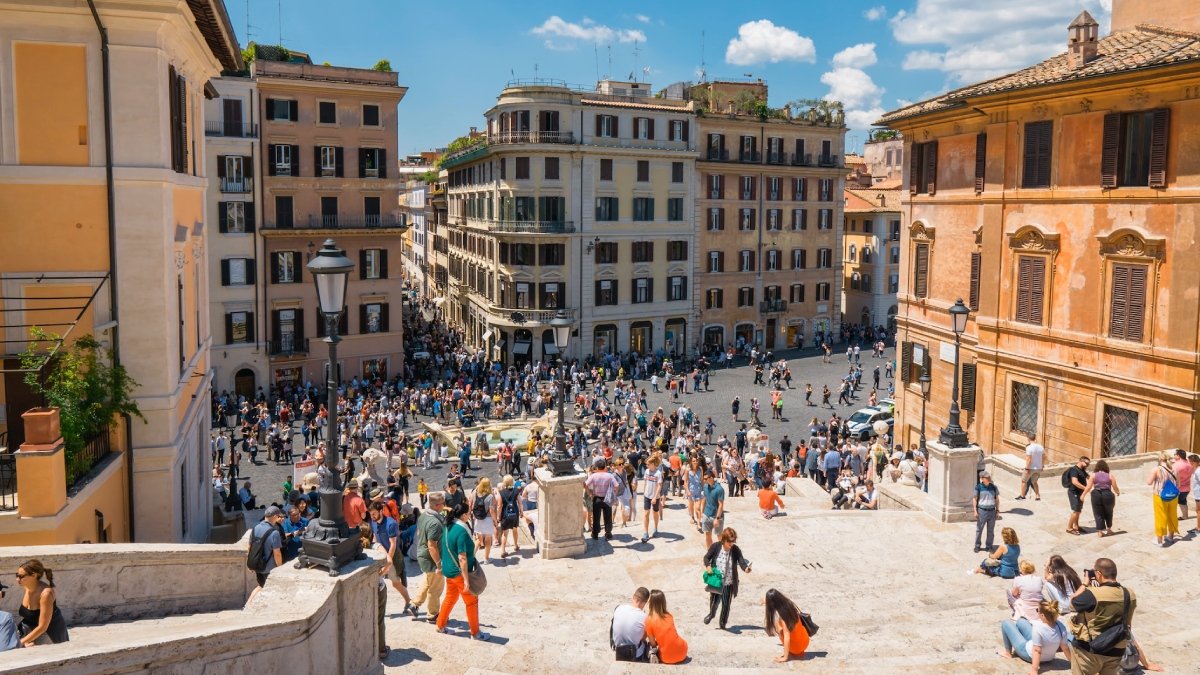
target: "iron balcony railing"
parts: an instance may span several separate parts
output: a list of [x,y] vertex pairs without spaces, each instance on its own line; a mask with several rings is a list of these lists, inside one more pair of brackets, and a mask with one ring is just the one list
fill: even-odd
[[77,483],[83,479],[112,452],[110,442],[110,435],[107,426],[95,437],[87,441],[82,451],[74,457],[69,459],[66,468],[66,484],[68,489],[75,487]]
[[706,159],[712,161],[729,161],[729,154],[728,150],[719,150],[715,148],[709,148],[706,153]]
[[[498,319],[520,324],[527,323],[548,323],[557,317],[560,311],[564,312],[568,319],[574,320],[578,312],[573,308],[555,309],[535,309],[505,308],[494,304],[487,307],[489,311]],[[514,321],[514,314],[519,314],[520,321]]]
[[309,215],[307,228],[323,229],[394,228],[404,227],[403,223],[398,217],[391,215]]
[[777,298],[776,300],[768,300],[760,302],[760,312],[765,313],[773,313],[786,312],[788,303],[785,301]]
[[818,159],[819,166],[824,167],[837,167],[839,164],[837,155],[821,155]]
[[0,448],[0,512],[14,511],[18,508],[17,497],[17,487],[16,456],[7,448]]
[[526,234],[560,234],[575,232],[573,221],[559,220],[531,220],[467,218],[468,225],[482,227],[494,232]]
[[791,153],[791,164],[794,166],[812,166],[812,153]]
[[788,153],[784,152],[768,152],[766,158],[766,163],[774,165],[783,165],[787,163]]
[[274,356],[306,355],[309,351],[309,338],[300,339],[293,335],[282,335],[277,337],[269,343],[269,355]]
[[738,161],[745,163],[760,163],[762,158],[760,152],[756,151],[741,151],[739,155]]
[[241,138],[256,138],[258,135],[258,129],[256,124],[250,123],[227,123],[223,121],[209,121],[205,123],[205,136],[217,136]]
[[224,177],[220,179],[220,191],[223,193],[249,193],[253,191],[253,178],[244,177],[242,178],[234,178]]
[[506,131],[489,135],[487,141],[490,144],[548,143],[553,144],[575,144],[575,138],[573,132],[555,131]]

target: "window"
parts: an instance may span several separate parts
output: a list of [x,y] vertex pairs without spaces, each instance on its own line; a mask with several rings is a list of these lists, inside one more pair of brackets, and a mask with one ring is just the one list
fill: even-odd
[[807,201],[808,188],[808,179],[801,177],[793,179],[793,201]]
[[552,266],[559,266],[565,264],[565,244],[541,244],[539,247],[539,257],[541,265]]
[[766,254],[765,265],[766,271],[778,271],[780,268],[780,251],[777,249],[767,249]]
[[766,211],[767,219],[767,230],[774,230],[776,231],[781,230],[781,209],[769,209]]
[[1011,399],[1010,430],[1024,434],[1035,434],[1038,426],[1039,400],[1039,387],[1021,382],[1012,382]]
[[721,134],[710,133],[708,136],[708,148],[707,159],[712,160],[723,160],[727,159],[727,154],[724,145],[724,136]]
[[368,303],[360,306],[360,333],[365,334],[379,333],[384,331],[383,322],[383,305],[379,303]]
[[323,227],[337,227],[339,219],[339,206],[338,197],[332,196],[320,196],[321,214],[321,222]]
[[233,258],[221,260],[221,286],[233,286],[252,285],[255,281],[255,272],[252,259]]
[[978,311],[979,307],[980,284],[982,256],[981,252],[976,251],[971,253],[968,307],[973,311]]
[[768,152],[767,162],[773,164],[783,164],[786,156],[783,152],[783,139],[779,137],[772,137],[767,139],[767,154]]
[[524,179],[526,180],[530,178],[530,157],[515,157],[515,179],[520,180]]
[[516,309],[531,309],[530,283],[516,283]]
[[361,256],[360,279],[368,279],[373,280],[385,278],[383,272],[383,260],[385,252],[381,249],[362,249]]
[[828,282],[817,283],[816,292],[816,302],[827,302],[830,298],[830,290],[831,286]]
[[900,241],[900,225],[901,221],[897,220],[890,221],[890,239],[893,241]]
[[741,198],[744,200],[751,200],[756,199],[756,179],[752,176],[742,176],[740,181],[741,189]]
[[618,117],[611,115],[596,115],[596,126],[595,135],[599,137],[608,138],[614,138],[618,137]]
[[687,297],[687,277],[683,276],[672,276],[668,278],[668,300],[671,301],[685,300]]
[[892,246],[890,249],[890,264],[899,264],[900,260],[900,250],[899,246]]
[[292,228],[294,224],[293,221],[293,198],[289,196],[276,195],[275,200],[275,209],[276,227],[281,228]]
[[253,313],[244,311],[226,313],[226,344],[241,344],[253,342]]
[[564,307],[563,302],[565,295],[565,285],[557,282],[540,283],[541,291],[541,303],[540,305],[542,309],[559,309]]
[[318,103],[319,115],[318,120],[320,124],[336,124],[336,103],[331,101],[321,101]]
[[937,140],[924,143],[914,143],[910,161],[909,189],[911,194],[935,194],[936,188],[937,155],[938,147]]
[[362,124],[365,126],[370,126],[375,127],[380,126],[380,117],[379,113],[380,109],[378,105],[368,104],[364,104],[362,107]]
[[754,230],[756,225],[755,209],[743,208],[739,210],[739,230],[745,231]]
[[1052,156],[1052,143],[1053,121],[1043,121],[1026,123],[1024,129],[1024,148],[1022,188],[1048,188],[1050,184],[1050,176]]
[[708,175],[709,199],[723,199],[724,191],[724,185],[723,176],[718,174]]
[[1043,325],[1043,315],[1046,267],[1046,258],[1041,256],[1017,255],[1017,270],[1018,274],[1017,285],[1016,312],[1015,320],[1036,325]]
[[738,307],[752,307],[754,303],[754,289],[751,287],[740,287],[738,290]]
[[598,221],[614,221],[618,220],[618,198],[614,197],[598,197],[596,200],[596,214],[595,219]]
[[532,265],[536,264],[535,255],[536,249],[534,244],[512,244],[510,247],[511,265]]
[[653,262],[654,242],[646,241],[635,241],[632,245],[632,260],[634,263],[647,262]]
[[1101,187],[1134,186],[1165,187],[1165,178],[1169,125],[1169,109],[1164,108],[1151,111],[1107,114],[1104,119]]
[[707,289],[705,295],[705,309],[718,309],[723,307],[723,290],[718,288],[711,289]]
[[865,264],[872,262],[872,254],[871,250],[869,246],[864,246],[861,252],[862,262]]
[[275,284],[300,283],[299,270],[299,253],[291,251],[284,251],[282,252],[276,252],[272,258],[273,272],[272,277]]
[[817,268],[832,268],[832,256],[833,252],[832,249],[826,248],[819,248],[817,255]]
[[600,180],[605,181],[613,181],[613,161],[610,159],[600,159]]
[[596,299],[595,304],[598,306],[604,306],[617,305],[618,301],[617,280],[596,280]]
[[798,283],[790,285],[789,296],[789,301],[792,303],[801,303],[805,302],[805,285],[802,283]]
[[981,133],[976,136],[975,170],[974,173],[974,186],[976,193],[983,193],[986,183],[986,165],[987,137],[987,133]]
[[931,372],[931,358],[925,345],[923,344],[905,341],[900,346],[900,374],[902,382],[917,382],[924,372]]
[[1109,337],[1137,342],[1143,342],[1147,292],[1148,266],[1137,264],[1117,263],[1112,265],[1112,274],[1110,306]]
[[848,247],[847,254],[847,260],[850,262],[857,262],[857,248],[853,243]]
[[274,166],[275,174],[281,176],[294,175],[292,169],[292,152],[293,146],[289,145],[276,144],[272,146],[274,149]]
[[1134,411],[1107,404],[1103,406],[1102,418],[1101,457],[1113,457],[1131,455],[1138,453],[1138,413]]
[[618,244],[615,242],[601,242],[596,245],[595,254],[595,262],[598,264],[613,264],[617,262],[618,252]]
[[337,148],[330,146],[319,146],[318,150],[319,160],[319,175],[327,177],[335,176],[337,172]]
[[818,209],[818,229],[825,230],[832,229],[833,225],[833,209]]
[[818,183],[819,201],[827,202],[832,200],[832,195],[833,179],[820,179]]
[[688,258],[688,242],[681,240],[667,241],[667,261],[686,261]]
[[654,221],[654,199],[646,197],[635,197],[633,200],[633,221]]
[[860,277],[859,273],[855,272],[851,275],[849,285],[851,290],[859,290],[860,286]]
[[750,161],[754,162],[758,161],[758,156],[756,150],[756,145],[757,139],[753,136],[741,136],[740,157],[740,161]]
[[889,276],[888,285],[888,292],[893,294],[898,293],[899,283],[899,274],[893,274]]
[[739,271],[742,272],[755,271],[755,252],[744,248],[743,250],[739,251]]
[[636,178],[638,182],[648,182],[650,178],[649,161],[645,160],[638,160],[636,166]]
[[724,208],[708,208],[708,231],[719,231],[724,230]]
[[864,219],[863,224],[863,233],[873,233],[873,220],[869,219]]
[[499,176],[502,180],[507,178],[507,159],[502,157],[498,159],[499,167]]
[[861,280],[861,290],[868,292],[873,292],[872,278],[869,273],[863,273]]
[[806,269],[807,264],[806,259],[806,249],[792,249],[792,269],[800,269],[798,270]]
[[249,204],[252,208],[252,203],[244,202],[220,202],[219,207],[219,232],[224,233],[245,233],[250,230],[247,227],[247,213],[253,214],[253,209],[247,210]]
[[670,128],[670,141],[686,142],[688,139],[688,122],[684,120],[671,120],[669,124]]
[[780,200],[782,191],[781,189],[782,179],[778,177],[767,177],[767,193],[766,198],[769,200],[776,201]]
[[720,251],[710,251],[708,254],[708,273],[719,273],[724,272],[724,253]]
[[559,157],[546,157],[544,161],[544,178],[547,180],[559,180],[560,176],[559,169]]
[[792,230],[807,230],[807,209],[793,209],[791,227]]
[[634,122],[635,138],[642,140],[652,140],[654,137],[654,121],[649,118],[635,118]]
[[360,171],[359,176],[365,178],[387,178],[386,155],[386,150],[382,148],[360,148],[359,153]]
[[684,166],[683,162],[672,162],[672,168],[671,179],[672,183],[684,183]]
[[684,218],[683,212],[684,202],[683,198],[679,197],[668,198],[668,208],[667,217],[668,221],[682,221]]
[[364,220],[367,226],[378,226],[381,222],[381,198],[377,196],[366,196],[364,199]]
[[915,246],[913,269],[913,295],[918,298],[924,298],[928,297],[928,285],[930,249],[928,243],[920,243]]
[[298,121],[298,104],[296,100],[282,99],[267,99],[266,112],[268,119],[278,121]]
[[634,289],[632,302],[637,304],[653,302],[653,288],[652,279],[648,278],[638,278],[634,280]]

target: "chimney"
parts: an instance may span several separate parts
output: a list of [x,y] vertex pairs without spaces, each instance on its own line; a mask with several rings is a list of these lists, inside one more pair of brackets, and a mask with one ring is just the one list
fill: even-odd
[[734,112],[734,100],[727,100],[726,113],[733,114]]
[[1096,58],[1098,50],[1098,31],[1099,25],[1096,21],[1087,11],[1082,11],[1069,26],[1068,57],[1073,68],[1079,69]]
[[886,206],[886,195],[881,192],[878,196],[879,205],[882,207]]

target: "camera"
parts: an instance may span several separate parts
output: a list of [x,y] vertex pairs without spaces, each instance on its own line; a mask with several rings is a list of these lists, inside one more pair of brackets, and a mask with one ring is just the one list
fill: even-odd
[[1096,577],[1094,569],[1085,569],[1084,571],[1086,579],[1089,584],[1096,584]]

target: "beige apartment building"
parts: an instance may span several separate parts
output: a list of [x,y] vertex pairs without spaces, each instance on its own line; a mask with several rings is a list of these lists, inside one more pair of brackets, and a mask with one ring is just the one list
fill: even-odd
[[579,90],[555,81],[512,82],[501,91],[496,106],[486,112],[487,132],[483,140],[446,158],[449,294],[441,305],[448,318],[465,327],[468,338],[505,363],[517,364],[554,358],[558,351],[548,322],[561,310],[577,325],[569,357],[615,353],[688,353],[695,349],[694,308],[694,171],[696,139],[694,106],[678,96],[653,97],[649,83],[601,81],[595,89]]
[[259,121],[262,138],[262,221],[259,230],[263,238],[264,333],[269,357],[269,383],[272,388],[324,380],[327,351],[320,342],[327,332],[305,264],[329,237],[357,264],[349,280],[345,311],[339,321],[339,379],[394,376],[404,361],[400,314],[403,287],[400,266],[403,229],[397,209],[402,180],[396,176],[397,138],[396,106],[406,94],[395,72],[317,65],[307,62],[283,62],[258,58],[250,71],[257,84]]
[[699,151],[696,168],[696,210],[699,337],[706,350],[754,343],[769,349],[783,349],[811,343],[817,333],[837,331],[841,326],[840,247],[845,169],[843,158],[845,127],[840,117],[821,117],[815,111],[794,116],[788,108],[763,114],[738,103],[747,91],[765,105],[768,85],[761,82],[708,82],[691,88],[691,96],[700,107],[695,136]]
[[901,189],[859,189],[847,188],[845,192],[845,223],[842,240],[843,250],[843,280],[842,311],[845,322],[866,327],[883,326],[894,330],[897,311],[897,294],[900,281]]

